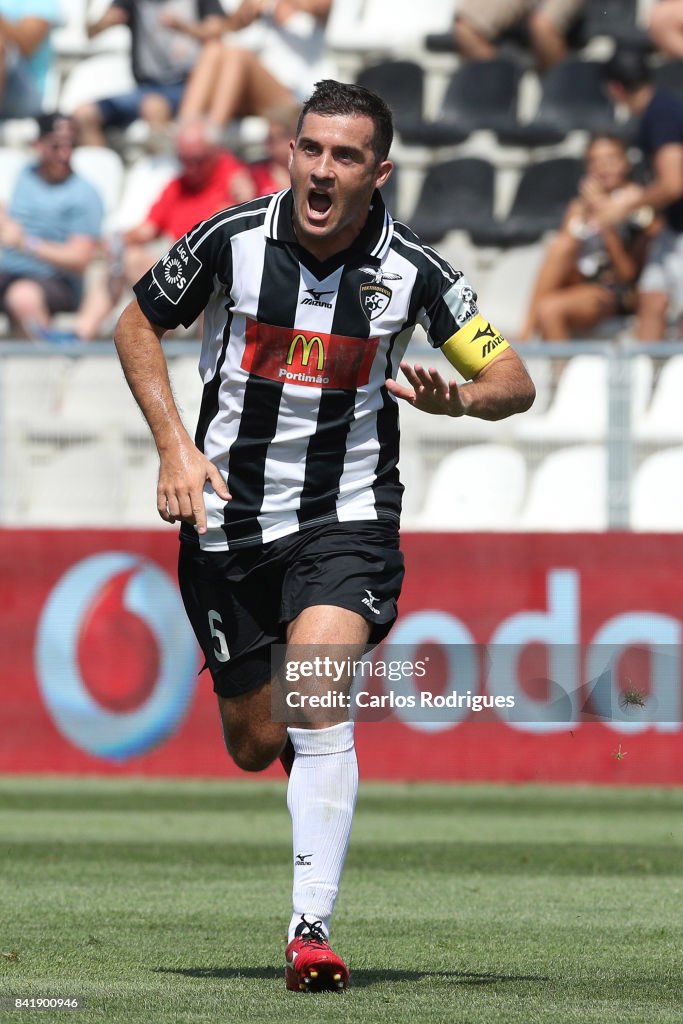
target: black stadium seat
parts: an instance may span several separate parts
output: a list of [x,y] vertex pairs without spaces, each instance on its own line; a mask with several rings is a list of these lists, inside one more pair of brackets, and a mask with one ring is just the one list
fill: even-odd
[[503,221],[490,221],[488,225],[473,228],[470,232],[474,244],[486,246],[515,246],[533,243],[547,231],[559,228],[568,203],[577,193],[580,179],[585,170],[582,160],[564,157],[541,161],[526,168],[521,177],[509,216]]
[[413,122],[421,120],[423,107],[424,72],[421,66],[411,61],[387,61],[363,69],[357,77],[357,83],[373,91],[383,98],[393,111],[396,128],[400,131],[403,121]]
[[492,222],[495,171],[493,165],[486,160],[477,158],[460,158],[441,163],[430,168],[424,180],[416,208],[409,220],[410,225],[422,239],[428,242],[436,242],[448,232],[454,230],[472,231],[480,227],[484,228]]
[[569,43],[574,48],[580,49],[596,36],[606,36],[614,39],[617,44],[624,47],[641,47],[646,50],[652,46],[646,31],[637,24],[638,0],[588,0],[585,10],[577,20],[569,36]]
[[533,120],[526,124],[515,124],[499,129],[498,136],[501,143],[525,146],[551,145],[561,142],[569,131],[578,129],[590,132],[609,131],[616,134],[618,127],[602,76],[600,63],[568,59],[548,71],[542,80],[542,94],[539,108]]
[[447,87],[438,116],[434,122],[418,121],[414,122],[404,121],[400,131],[403,142],[434,146],[461,143],[473,130],[484,129],[497,131],[515,122],[518,89],[520,73],[518,66],[509,60],[499,58],[490,61],[466,63],[454,72]]

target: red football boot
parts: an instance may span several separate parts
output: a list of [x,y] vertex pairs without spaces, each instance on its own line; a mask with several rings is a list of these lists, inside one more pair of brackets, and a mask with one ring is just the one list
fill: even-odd
[[285,953],[286,962],[285,977],[287,990],[312,992],[329,991],[336,992],[345,990],[349,982],[349,969],[341,958],[333,952],[323,931],[320,920],[310,923],[302,916],[302,923],[297,927],[295,938],[287,945]]

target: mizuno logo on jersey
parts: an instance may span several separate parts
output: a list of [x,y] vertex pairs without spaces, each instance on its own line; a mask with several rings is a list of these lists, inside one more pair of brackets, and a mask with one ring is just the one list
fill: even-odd
[[311,297],[302,299],[300,304],[327,308],[332,309],[332,303],[326,301],[322,299],[322,295],[334,294],[333,290],[321,291],[313,289],[306,289],[306,291]]
[[246,343],[241,363],[242,368],[254,375],[278,382],[321,388],[355,389],[368,383],[372,364],[378,348],[379,338],[360,338],[274,326],[247,319]]

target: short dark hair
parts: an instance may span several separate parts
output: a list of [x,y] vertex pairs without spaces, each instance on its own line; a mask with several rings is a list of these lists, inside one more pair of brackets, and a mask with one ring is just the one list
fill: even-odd
[[631,92],[652,81],[653,76],[645,55],[642,50],[634,48],[616,49],[614,55],[603,65],[602,76],[605,81],[617,83],[623,86],[627,91]]
[[59,126],[67,126],[75,131],[75,122],[70,116],[57,112],[51,112],[39,115],[36,119],[38,130],[38,138],[41,139],[48,135],[51,135]]
[[374,127],[372,147],[378,162],[387,158],[393,139],[393,117],[390,109],[381,97],[360,85],[343,83],[330,79],[325,79],[316,83],[313,92],[303,105],[297,125],[296,136],[300,134],[304,118],[309,112],[325,116],[366,116],[372,120]]
[[585,150],[586,155],[594,145],[599,142],[608,142],[620,149],[627,155],[628,149],[626,141],[621,137],[615,133],[608,131],[596,131],[589,136]]

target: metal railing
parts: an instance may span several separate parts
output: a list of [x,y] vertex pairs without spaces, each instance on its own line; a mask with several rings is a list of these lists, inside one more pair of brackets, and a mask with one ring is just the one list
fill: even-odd
[[[112,343],[37,345],[24,342],[0,342],[0,525],[51,525],[50,506],[56,522],[64,526],[70,517],[57,515],[75,480],[65,479],[51,506],[43,501],[37,510],[41,475],[49,477],[52,466],[68,452],[81,452],[78,475],[92,473],[92,486],[106,489],[105,506],[92,521],[87,508],[77,515],[73,525],[156,525],[152,487],[150,483],[149,516],[135,513],[134,486],[153,459],[154,448],[145,425],[124,385]],[[634,473],[644,457],[667,447],[683,446],[683,406],[672,410],[670,428],[660,438],[641,439],[635,418],[646,416],[662,370],[672,357],[683,355],[683,343],[649,344],[598,341],[555,344],[530,343],[517,347],[538,383],[538,406],[528,414],[491,425],[419,415],[402,418],[402,442],[419,471],[414,474],[406,457],[406,521],[409,526],[421,527],[421,505],[438,465],[452,450],[473,444],[490,443],[512,446],[524,455],[531,478],[546,455],[560,448],[583,443],[603,446],[606,457],[606,507],[603,525],[610,529],[627,529],[632,525],[631,498]],[[563,375],[576,356],[594,356],[605,364],[606,394],[590,385],[582,397],[580,385],[576,390],[575,431],[571,427],[571,411],[565,428],[553,420],[554,403],[561,393]],[[70,388],[87,360],[91,368],[103,357],[111,357],[104,379],[112,378],[99,394],[89,394],[89,410],[79,420],[78,397]],[[170,341],[163,343],[172,373],[198,360],[198,341]],[[188,410],[188,427],[202,384],[185,374],[178,395],[181,406]],[[423,340],[416,339],[408,350],[409,358],[423,362],[429,353]],[[598,419],[594,405],[598,392],[607,418],[591,432],[590,421]],[[91,470],[87,470],[87,454],[94,456]],[[433,363],[442,357],[432,352],[428,360]],[[129,509],[121,519],[121,500]],[[458,516],[453,514],[453,527],[458,529]]]

